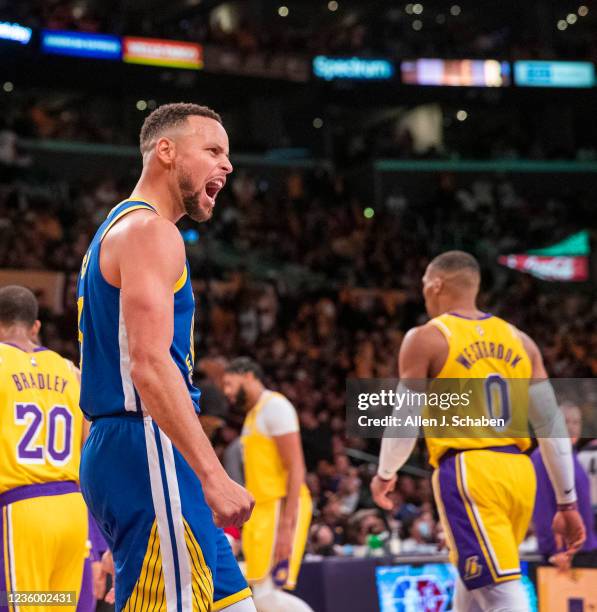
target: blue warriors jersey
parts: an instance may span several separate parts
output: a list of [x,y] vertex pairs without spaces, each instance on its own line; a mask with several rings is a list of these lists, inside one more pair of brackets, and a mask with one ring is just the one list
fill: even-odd
[[[112,209],[96,233],[83,260],[77,287],[77,295],[81,364],[81,392],[80,405],[86,416],[92,419],[103,416],[143,412],[140,398],[131,380],[131,367],[127,334],[122,314],[120,289],[107,282],[100,271],[100,250],[103,239],[114,224],[131,211],[142,209],[158,212],[149,203],[137,200],[125,200]],[[174,331],[170,353],[184,380],[196,410],[199,411],[199,390],[193,385],[192,378],[194,359],[193,333],[195,305],[187,261],[180,277],[174,287]]]

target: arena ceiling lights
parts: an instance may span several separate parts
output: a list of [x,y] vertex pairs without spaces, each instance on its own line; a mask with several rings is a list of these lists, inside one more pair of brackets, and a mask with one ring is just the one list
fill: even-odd
[[24,45],[28,44],[32,35],[32,29],[16,23],[0,22],[0,39],[18,42]]

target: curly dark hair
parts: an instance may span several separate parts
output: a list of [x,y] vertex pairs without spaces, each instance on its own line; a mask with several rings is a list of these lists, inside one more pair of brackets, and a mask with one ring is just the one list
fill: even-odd
[[259,380],[263,382],[264,378],[263,370],[257,362],[250,358],[245,356],[241,356],[232,360],[225,369],[226,372],[236,374],[242,374],[250,372]]
[[171,103],[160,106],[147,116],[142,126],[140,133],[140,145],[141,153],[144,154],[153,144],[163,131],[169,128],[183,124],[189,116],[200,116],[210,118],[222,124],[222,120],[220,115],[209,107],[191,103],[184,103]]

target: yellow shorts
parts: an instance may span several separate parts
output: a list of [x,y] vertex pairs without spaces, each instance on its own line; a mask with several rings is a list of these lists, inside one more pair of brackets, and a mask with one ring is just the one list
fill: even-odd
[[[266,502],[256,503],[250,519],[244,526],[242,532],[242,546],[246,564],[246,577],[249,582],[255,582],[265,579],[272,570],[275,540],[281,508],[284,500],[276,499]],[[305,488],[300,494],[298,515],[288,573],[288,578],[283,588],[291,589],[295,587],[308,537],[308,533],[312,515],[312,502],[310,494]]]
[[515,447],[508,446],[452,453],[443,457],[432,478],[434,493],[442,523],[450,549],[450,560],[456,566],[467,589],[474,589],[490,584],[520,578],[520,569],[518,548],[526,534],[532,514],[535,497],[536,483],[534,470],[530,459]]
[[[88,513],[81,494],[77,492],[59,492],[62,485],[67,485],[64,490],[76,491],[76,483],[64,483],[60,482],[26,486],[11,490],[0,496],[0,540],[2,547],[0,554],[0,592],[45,591],[60,591],[75,592],[75,602],[80,593],[84,563],[88,553],[87,541],[88,535]],[[64,612],[68,610],[75,610],[76,606],[58,606],[46,605],[42,609],[47,612]],[[18,612],[34,612],[40,610],[39,604],[34,606],[19,604]],[[28,493],[36,497],[22,497]],[[8,610],[12,612],[15,608],[9,605]]]

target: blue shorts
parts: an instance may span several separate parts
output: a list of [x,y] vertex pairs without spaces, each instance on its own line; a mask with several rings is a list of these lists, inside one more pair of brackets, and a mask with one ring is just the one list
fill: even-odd
[[116,610],[151,610],[173,612],[217,611],[252,595],[239,568],[223,531],[215,526],[212,513],[205,500],[200,481],[182,456],[150,417],[121,416],[101,418],[94,422],[83,450],[80,474],[82,494],[113,553],[116,573]]

